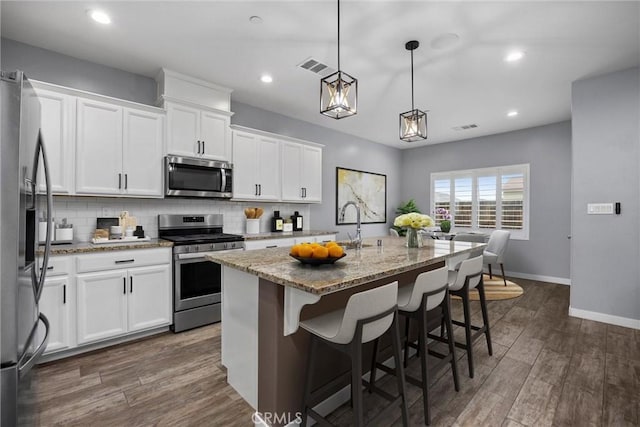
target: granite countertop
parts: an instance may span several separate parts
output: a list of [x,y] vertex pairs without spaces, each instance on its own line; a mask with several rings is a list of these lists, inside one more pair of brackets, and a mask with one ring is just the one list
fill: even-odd
[[325,235],[338,234],[338,231],[332,231],[302,230],[304,231],[284,232],[270,232],[255,234],[242,234],[246,241],[253,240],[275,239],[278,238],[291,238],[311,236]]
[[[385,277],[401,273],[443,261],[453,256],[469,253],[476,248],[485,247],[487,244],[458,241],[452,241],[428,239],[422,248],[410,249],[405,247],[405,238],[385,237],[363,239],[365,246],[359,251],[351,249],[346,250],[347,256],[339,260],[334,264],[315,266],[304,265],[289,256],[289,248],[276,248],[205,255],[207,259],[240,270],[281,285],[294,287],[318,295],[323,295],[366,283]],[[384,240],[382,248],[375,245],[378,239]]]
[[[51,255],[63,255],[78,254],[100,252],[117,251],[137,249],[147,249],[161,247],[172,247],[173,243],[169,241],[161,239],[152,239],[148,241],[138,242],[133,241],[129,243],[103,244],[94,244],[87,242],[69,244],[53,245],[51,247]],[[38,250],[38,254],[43,254],[43,248],[41,245]]]

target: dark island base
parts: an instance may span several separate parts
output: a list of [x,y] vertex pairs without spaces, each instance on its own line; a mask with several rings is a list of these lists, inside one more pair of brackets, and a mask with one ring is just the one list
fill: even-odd
[[[258,411],[262,414],[276,414],[278,420],[286,421],[273,423],[273,427],[285,425],[296,419],[296,414],[302,411],[307,352],[309,345],[309,333],[301,328],[295,333],[289,336],[283,336],[284,318],[284,287],[263,279],[259,279],[259,323],[258,346],[259,350],[258,373]],[[445,263],[441,262],[400,274],[391,276],[358,286],[324,296],[318,303],[304,307],[300,315],[301,321],[345,306],[348,299],[352,294],[390,283],[397,280],[400,286],[412,284],[419,273],[443,267]],[[318,360],[322,360],[322,364],[314,367],[314,389],[350,371],[350,362],[347,357],[327,346],[319,346]],[[363,350],[363,367],[368,368],[371,360],[372,344],[368,342]],[[386,334],[381,343],[381,353],[390,352],[390,342]],[[350,382],[347,375],[344,380],[328,393],[326,397],[338,391]],[[401,331],[405,328],[401,322]]]

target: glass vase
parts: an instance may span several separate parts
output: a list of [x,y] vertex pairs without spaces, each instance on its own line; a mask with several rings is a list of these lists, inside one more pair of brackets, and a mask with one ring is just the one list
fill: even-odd
[[409,248],[418,248],[423,246],[422,237],[423,236],[419,233],[417,229],[412,228],[408,228],[407,230],[406,237],[406,246]]

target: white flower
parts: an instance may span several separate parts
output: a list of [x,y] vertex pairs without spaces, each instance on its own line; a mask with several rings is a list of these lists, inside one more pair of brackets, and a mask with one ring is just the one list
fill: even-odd
[[401,215],[395,218],[394,222],[394,226],[399,227],[408,227],[412,228],[417,229],[428,227],[432,227],[434,223],[433,219],[428,215],[416,213],[410,213]]

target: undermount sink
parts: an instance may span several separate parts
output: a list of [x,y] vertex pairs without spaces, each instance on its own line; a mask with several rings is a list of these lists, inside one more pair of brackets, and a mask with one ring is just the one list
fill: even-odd
[[[336,243],[346,249],[354,249],[356,248],[356,244],[351,242],[345,241],[341,241],[343,242],[338,242]],[[364,243],[363,242],[362,247],[370,247],[374,245],[370,244]]]

